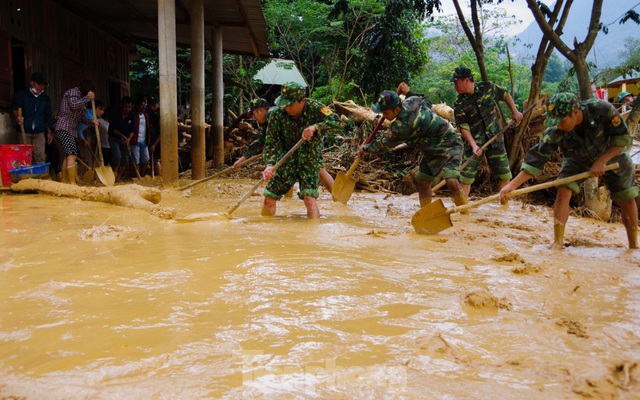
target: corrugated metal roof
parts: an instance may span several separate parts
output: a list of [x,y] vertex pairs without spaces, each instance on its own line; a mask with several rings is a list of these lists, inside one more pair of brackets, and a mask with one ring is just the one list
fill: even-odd
[[640,72],[636,71],[632,71],[631,73],[624,76],[622,75],[619,76],[607,84],[608,86],[615,85],[619,85],[623,83],[635,82],[639,80],[640,78]]
[[[211,48],[209,32],[215,27],[221,27],[223,38],[223,52],[227,53],[260,57],[270,57],[267,39],[267,29],[262,10],[258,0],[204,0],[205,37],[206,47]],[[125,41],[135,42],[142,41],[158,42],[158,6],[161,1],[155,0],[111,0],[107,2],[82,0],[58,0],[59,4]],[[176,40],[179,45],[189,45],[191,41],[190,27],[190,14],[191,0],[175,0]]]
[[273,59],[253,77],[256,79],[261,80],[263,84],[274,85],[281,85],[287,82],[295,82],[307,87],[308,85],[292,60],[277,59]]

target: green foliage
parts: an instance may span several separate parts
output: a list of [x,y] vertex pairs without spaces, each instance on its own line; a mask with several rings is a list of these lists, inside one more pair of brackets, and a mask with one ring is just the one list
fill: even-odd
[[[425,94],[433,103],[443,102],[452,105],[457,95],[450,79],[455,67],[462,65],[469,67],[474,71],[476,79],[480,79],[475,54],[462,29],[456,16],[443,16],[427,24],[425,33],[431,59],[425,66],[426,73],[416,77],[411,80],[412,91]],[[507,51],[508,39],[502,34],[503,28],[518,22],[500,12],[487,11],[481,14],[483,27],[488,34],[484,36],[484,57],[487,70],[491,81],[505,88],[511,88]],[[514,100],[520,105],[527,98],[531,73],[527,67],[512,61],[511,67],[514,77]]]
[[329,100],[335,98],[341,100],[359,92],[348,86],[350,82],[357,82],[362,91],[373,98],[380,90],[396,86],[400,80],[406,80],[410,75],[420,73],[428,57],[425,39],[421,34],[421,20],[441,4],[439,0],[389,0],[378,2],[363,0],[339,0],[332,7],[322,1],[304,0],[289,2],[266,0],[264,4],[265,17],[270,28],[271,51],[279,57],[294,60],[314,92],[324,87],[318,97]]

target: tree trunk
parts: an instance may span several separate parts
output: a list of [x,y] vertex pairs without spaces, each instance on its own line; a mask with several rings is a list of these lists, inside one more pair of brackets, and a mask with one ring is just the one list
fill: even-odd
[[574,63],[574,67],[579,86],[581,100],[586,100],[593,97],[593,91],[591,85],[591,81],[589,75],[589,69],[586,60],[586,55],[578,54]]

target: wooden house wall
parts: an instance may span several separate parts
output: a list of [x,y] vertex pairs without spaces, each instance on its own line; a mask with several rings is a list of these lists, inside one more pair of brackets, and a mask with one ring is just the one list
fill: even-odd
[[[43,72],[49,83],[47,93],[51,97],[54,113],[59,107],[61,98],[64,91],[79,84],[82,79],[90,79],[95,83],[96,97],[108,104],[116,104],[120,98],[109,99],[111,87],[111,96],[116,97],[113,87],[119,87],[119,96],[129,95],[129,46],[106,32],[67,10],[52,0],[1,0],[0,5],[0,113],[8,114],[8,106],[13,93],[27,87],[29,78],[33,72]],[[11,60],[12,47],[16,41],[24,45],[24,71],[13,71],[13,65],[20,64]],[[10,143],[4,135],[7,130],[13,130],[12,120],[6,117],[0,119],[0,143]],[[24,75],[24,84],[20,87],[14,87],[14,76],[19,78]]]

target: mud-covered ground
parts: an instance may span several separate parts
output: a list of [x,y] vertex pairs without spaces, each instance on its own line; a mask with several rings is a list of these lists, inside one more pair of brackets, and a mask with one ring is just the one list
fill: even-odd
[[175,209],[177,220],[163,219],[144,209],[39,194],[0,194],[0,373],[0,398],[51,399],[124,398],[132,399],[303,398],[344,399],[398,398],[417,399],[476,399],[499,398],[538,399],[637,399],[640,392],[640,251],[627,249],[623,225],[570,216],[564,250],[549,249],[553,234],[551,208],[514,200],[506,207],[492,203],[473,209],[468,216],[452,213],[452,227],[434,235],[416,235],[409,221],[417,209],[417,195],[356,192],[347,205],[332,202],[329,192],[320,192],[321,220],[308,222],[302,201],[295,197],[279,202],[276,218],[260,217],[261,194],[252,195],[229,218],[224,215],[256,180],[233,178],[213,180],[183,191],[164,187],[158,206]]

